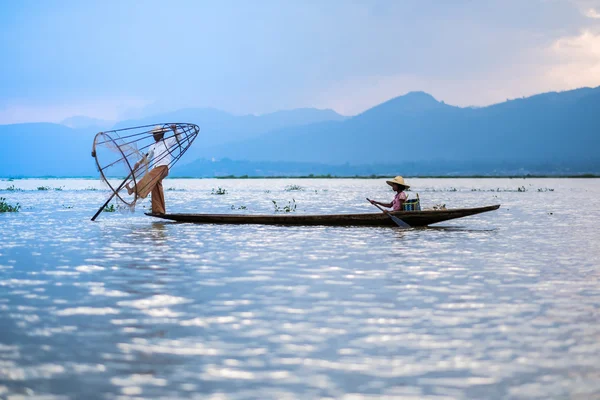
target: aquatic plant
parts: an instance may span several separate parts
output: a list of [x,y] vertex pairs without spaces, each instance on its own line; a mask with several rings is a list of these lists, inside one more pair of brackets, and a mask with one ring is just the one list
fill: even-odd
[[548,191],[552,192],[555,190],[552,188],[538,188],[537,191],[540,192],[548,192]]
[[276,201],[272,199],[272,202],[274,206],[274,211],[277,212],[295,212],[296,210],[296,206],[295,199],[292,199],[292,202],[288,202],[288,204],[287,205],[282,207],[278,205]]
[[233,210],[236,209],[241,210],[245,210],[248,208],[244,205],[241,205],[236,208],[235,205],[231,205],[231,209]]
[[211,194],[216,195],[225,195],[227,192],[227,190],[223,188],[219,187],[218,188],[216,191],[213,187]]
[[444,210],[446,209],[446,205],[444,204],[437,204],[433,206],[433,210]]
[[[521,186],[516,189],[503,189],[499,188],[493,189],[480,189],[472,188],[471,191],[474,192],[526,192],[527,190],[525,186]],[[547,190],[538,189],[538,191],[554,191],[554,189],[545,189]]]
[[106,206],[105,206],[103,210],[105,212],[113,212],[117,211],[117,208],[113,205],[115,204],[111,204]]
[[5,190],[10,191],[22,191],[22,189],[15,187],[14,184],[10,186],[5,189]]
[[57,187],[53,189],[56,191],[62,191],[64,187],[65,186],[60,186],[62,187]]
[[295,185],[289,185],[283,190],[288,191],[303,191],[304,189],[303,187],[293,184]]
[[37,187],[37,190],[40,191],[45,191],[50,190],[50,187],[48,186],[41,186]]
[[0,213],[3,212],[17,212],[19,211],[21,207],[19,203],[18,203],[14,206],[7,203],[5,198],[0,197]]
[[64,205],[63,203],[62,207],[66,209],[72,209],[73,208],[72,204],[71,206]]

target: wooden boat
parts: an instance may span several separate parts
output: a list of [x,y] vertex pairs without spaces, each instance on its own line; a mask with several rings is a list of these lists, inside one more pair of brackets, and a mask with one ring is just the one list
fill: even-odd
[[[397,226],[385,213],[341,214],[309,215],[285,214],[268,215],[234,214],[163,214],[165,215],[146,213],[150,216],[179,222],[213,224],[254,224],[279,225],[332,226]],[[390,213],[401,219],[412,227],[421,227],[449,220],[473,215],[498,209],[501,205],[493,205],[484,207],[474,208],[438,210],[410,211],[399,211]]]

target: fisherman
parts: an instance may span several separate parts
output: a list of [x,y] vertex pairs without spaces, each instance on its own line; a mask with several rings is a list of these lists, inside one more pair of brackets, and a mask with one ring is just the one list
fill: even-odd
[[403,205],[407,199],[407,194],[403,191],[411,187],[406,184],[402,176],[397,176],[394,178],[385,182],[397,193],[391,203],[385,203],[373,200],[369,200],[372,204],[376,204],[380,205],[384,207],[392,208],[392,211],[402,211]]
[[141,164],[151,161],[154,167],[147,173],[142,178],[133,188],[127,184],[126,186],[129,196],[135,191],[139,197],[146,198],[149,193],[151,193],[151,208],[152,214],[166,214],[166,209],[162,181],[169,173],[169,165],[171,162],[171,152],[180,140],[180,135],[177,131],[177,126],[174,124],[169,127],[174,133],[174,137],[164,139],[164,135],[168,128],[157,126],[151,131],[154,137],[155,143],[151,145],[148,152],[143,159],[137,162],[132,170],[136,171]]

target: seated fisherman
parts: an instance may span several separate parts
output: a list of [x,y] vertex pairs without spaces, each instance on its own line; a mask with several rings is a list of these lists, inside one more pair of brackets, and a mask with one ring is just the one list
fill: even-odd
[[402,211],[402,207],[404,203],[407,199],[407,196],[404,190],[411,187],[405,183],[402,176],[397,176],[391,180],[387,180],[386,183],[391,186],[396,193],[394,198],[391,203],[387,203],[379,202],[374,200],[370,200],[372,204],[376,204],[380,205],[384,207],[392,208],[392,211]]

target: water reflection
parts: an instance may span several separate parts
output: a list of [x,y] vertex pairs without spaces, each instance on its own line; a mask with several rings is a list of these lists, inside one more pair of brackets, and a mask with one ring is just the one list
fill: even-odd
[[[103,215],[96,225],[89,222],[89,211],[97,208],[98,194],[66,190],[48,193],[22,192],[15,201],[37,205],[32,211],[0,221],[0,398],[17,395],[77,398],[133,398],[181,398],[217,396],[232,398],[380,398],[428,398],[597,397],[600,357],[597,306],[600,302],[600,274],[597,260],[600,187],[596,182],[580,190],[580,181],[562,180],[557,192],[494,192],[495,199],[470,190],[472,186],[484,188],[505,184],[496,180],[463,180],[457,192],[427,192],[430,200],[469,206],[500,202],[510,204],[507,209],[423,229],[195,225],[156,221],[139,213],[131,215]],[[365,212],[364,194],[379,190],[377,182],[367,180],[348,186],[347,181],[317,180],[302,183],[318,191],[293,193],[303,212],[346,212],[345,204]],[[173,211],[225,211],[232,201],[210,196],[210,180],[176,182],[187,190],[172,193]],[[278,181],[218,181],[246,202],[250,212],[272,212],[264,190],[277,190]],[[591,204],[587,210],[563,209],[560,200],[563,189],[576,202]],[[72,198],[81,205],[56,215],[53,205]],[[280,198],[289,195],[281,184]]]

